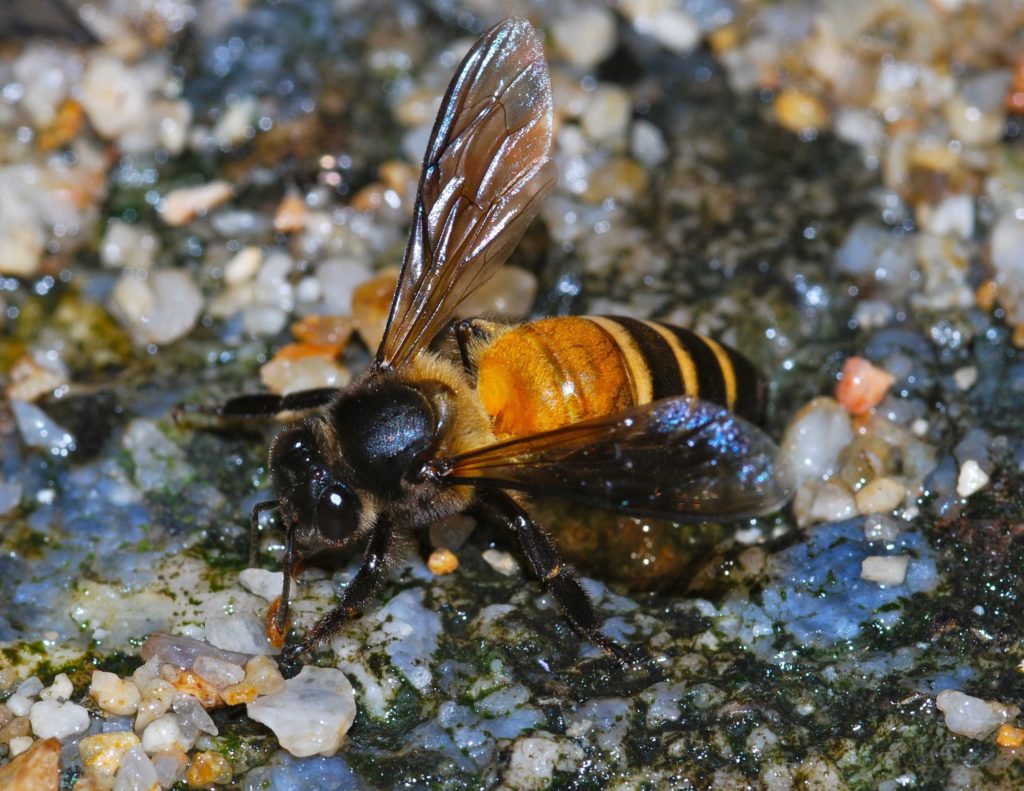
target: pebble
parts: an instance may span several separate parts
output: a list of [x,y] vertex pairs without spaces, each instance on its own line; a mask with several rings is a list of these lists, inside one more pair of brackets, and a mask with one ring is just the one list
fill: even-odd
[[571,15],[553,21],[550,25],[550,32],[555,46],[561,56],[574,67],[587,70],[592,69],[607,58],[612,52],[616,43],[616,26],[615,19],[610,9],[601,7],[580,8]]
[[147,109],[147,93],[145,83],[135,72],[119,59],[103,54],[98,54],[90,59],[83,76],[81,87],[81,102],[91,125],[101,137],[112,140],[131,130],[140,128],[145,124]]
[[189,786],[193,788],[206,788],[212,785],[224,785],[230,783],[233,776],[232,764],[221,754],[213,751],[204,751],[198,753],[194,756],[185,778]]
[[114,787],[114,791],[155,791],[159,784],[159,776],[156,768],[141,745],[135,745],[128,749],[123,757]]
[[794,499],[793,508],[798,526],[805,527],[816,524],[838,521],[854,516],[857,511],[855,497],[843,483],[837,480],[819,481],[809,480],[800,486]]
[[896,556],[869,556],[863,559],[861,566],[861,578],[867,581],[890,586],[902,585],[905,581],[910,558],[906,554]]
[[208,655],[238,664],[245,664],[252,656],[242,653],[224,650],[204,641],[182,635],[173,635],[162,633],[154,633],[147,638],[141,649],[142,659],[148,663],[153,660],[158,668],[166,663],[182,669],[191,668],[199,656]]
[[1024,729],[1019,728],[1006,724],[1002,724],[999,729],[996,736],[996,742],[999,747],[1018,748],[1024,746]]
[[930,213],[926,219],[925,226],[929,232],[938,236],[954,235],[962,239],[968,239],[973,236],[975,227],[975,207],[974,198],[968,194],[947,196]]
[[247,704],[248,716],[273,730],[283,748],[298,758],[319,754],[326,756],[334,754],[340,747],[355,717],[356,707],[353,690],[344,673],[334,668],[324,668],[306,665],[297,676],[286,681],[282,690]]
[[68,700],[73,694],[74,690],[73,685],[69,677],[64,673],[59,673],[54,679],[50,686],[40,691],[39,695],[40,699],[47,700],[57,700],[61,701]]
[[342,388],[350,382],[352,377],[351,372],[343,365],[336,360],[338,348],[328,344],[289,344],[278,350],[274,357],[260,368],[260,378],[267,389],[274,393],[283,395],[292,392],[325,387]]
[[1004,102],[1011,80],[1010,72],[996,69],[965,80],[957,94],[943,106],[943,111],[953,136],[966,146],[982,147],[997,143],[1003,137],[1006,120]]
[[187,694],[177,694],[172,704],[172,708],[177,717],[183,733],[193,733],[200,732],[215,736],[219,733],[218,729],[210,716],[196,698]]
[[504,787],[521,791],[539,791],[551,785],[556,768],[561,762],[564,747],[555,739],[543,736],[530,736],[517,739],[513,746],[508,766],[502,777]]
[[144,346],[151,344],[167,345],[187,335],[195,327],[203,306],[202,294],[188,273],[182,270],[160,270],[149,273],[147,277],[141,278],[129,273],[121,278],[115,288],[111,298],[111,310],[129,332],[137,345]]
[[9,382],[5,391],[8,399],[14,401],[34,402],[67,384],[69,377],[67,370],[61,363],[43,365],[26,354],[18,359],[8,374]]
[[159,213],[164,222],[172,226],[181,226],[195,218],[206,214],[211,209],[229,200],[233,193],[231,185],[224,180],[216,180],[200,186],[175,189],[165,195],[159,206]]
[[821,130],[827,127],[830,121],[829,113],[827,108],[818,97],[813,94],[794,88],[786,88],[777,95],[774,102],[774,110],[776,118],[782,127],[798,134]]
[[889,516],[878,514],[872,514],[865,519],[863,528],[865,541],[888,543],[895,541],[900,535],[900,525],[896,520]]
[[52,420],[37,406],[21,401],[11,401],[10,405],[21,437],[25,444],[30,447],[40,448],[47,451],[53,456],[66,457],[76,446],[74,436]]
[[254,615],[235,614],[230,616],[219,616],[208,619],[205,626],[205,638],[215,646],[234,652],[239,652],[250,655],[259,654],[275,654],[281,652],[269,643],[264,626],[260,619]]
[[212,131],[213,138],[222,149],[226,149],[243,142],[252,137],[254,131],[253,126],[253,120],[258,110],[256,99],[249,97],[239,98],[234,101],[229,100],[228,106],[225,108]]
[[326,313],[343,315],[354,314],[353,294],[357,287],[371,279],[372,273],[367,264],[354,258],[329,258],[316,267],[316,275],[321,287]]
[[9,711],[17,717],[23,717],[28,715],[34,700],[24,695],[16,693],[8,698],[5,705]]
[[99,248],[101,262],[107,267],[118,268],[151,269],[159,250],[159,242],[152,230],[143,225],[133,224],[114,218],[108,221],[105,233]]
[[17,481],[9,481],[0,479],[0,516],[4,516],[10,513],[20,505],[23,489],[21,482]]
[[269,602],[274,600],[282,591],[284,576],[282,572],[274,572],[260,568],[248,568],[241,571],[238,578],[240,586]]
[[31,736],[21,736],[10,739],[9,746],[10,756],[14,757],[27,751],[35,741]]
[[88,710],[77,704],[70,702],[61,702],[54,700],[43,700],[33,704],[30,711],[29,716],[33,732],[38,737],[44,739],[53,737],[59,739],[83,733],[88,729],[90,723]]
[[593,91],[581,116],[581,126],[585,134],[593,140],[604,143],[613,142],[625,136],[632,114],[632,101],[626,89],[611,85],[601,85]]
[[252,658],[246,665],[244,681],[224,689],[222,694],[226,704],[233,705],[251,702],[262,695],[270,695],[281,691],[284,686],[284,680],[276,663],[268,657],[260,655]]
[[272,305],[256,304],[245,307],[242,313],[243,325],[245,330],[249,335],[257,337],[271,337],[280,333],[287,324],[288,314],[286,310]]
[[141,743],[147,754],[153,754],[158,752],[177,749],[187,752],[193,745],[195,739],[189,739],[184,736],[176,716],[172,714],[165,714],[147,725],[142,734]]
[[302,196],[295,192],[289,191],[278,206],[274,216],[273,223],[274,230],[280,233],[290,234],[299,232],[305,229],[309,211],[305,201]]
[[354,325],[351,317],[336,315],[311,315],[293,323],[291,327],[292,334],[302,343],[324,345],[334,347],[339,354],[347,345],[354,330]]
[[781,443],[782,452],[796,474],[798,481],[831,476],[836,470],[841,450],[852,441],[854,436],[849,414],[837,401],[827,397],[819,397],[812,400],[799,411],[787,427]]
[[376,276],[360,284],[354,289],[351,299],[351,314],[355,328],[369,350],[374,351],[381,342],[395,291],[399,272],[398,268],[389,268],[382,271]]
[[61,746],[58,739],[38,739],[28,749],[0,768],[0,788],[12,791],[57,791],[60,787],[60,760]]
[[836,399],[854,415],[865,414],[881,402],[895,381],[895,377],[887,371],[872,364],[863,358],[854,356],[845,361],[840,381],[836,389]]
[[196,660],[192,668],[194,672],[218,688],[223,688],[241,682],[245,677],[245,671],[240,665],[209,655],[201,655]]
[[256,246],[248,246],[239,251],[224,266],[224,281],[230,286],[237,286],[251,281],[259,271],[263,260],[262,250]]
[[168,789],[185,778],[189,764],[188,756],[184,751],[176,749],[155,752],[150,758],[157,776],[157,781],[162,788]]
[[969,497],[984,488],[989,482],[989,477],[975,460],[969,459],[963,463],[960,469],[957,484],[957,495],[963,498]]
[[457,570],[459,566],[458,558],[452,551],[443,548],[434,550],[430,555],[427,562],[428,569],[435,575],[440,576],[450,574]]
[[85,737],[78,744],[78,751],[90,779],[102,787],[108,788],[112,786],[125,754],[132,747],[141,746],[140,740],[134,732],[121,732],[103,733]]
[[696,20],[673,0],[622,0],[621,9],[637,31],[652,37],[666,48],[676,53],[684,54],[693,50],[700,43],[700,29]]
[[986,700],[967,695],[960,691],[952,689],[945,689],[936,696],[936,707],[944,713],[946,726],[951,732],[975,739],[985,739],[1001,725],[1015,718],[1020,712],[1019,707]]
[[514,266],[506,265],[499,269],[494,276],[466,299],[458,308],[457,316],[467,318],[479,316],[487,316],[514,319],[525,318],[531,311],[536,297],[538,285],[536,276],[527,270]]
[[660,165],[668,158],[669,152],[663,133],[656,125],[644,119],[637,119],[632,126],[630,142],[630,152],[632,156],[644,165],[650,168]]
[[591,203],[602,203],[607,200],[629,203],[635,201],[647,190],[648,184],[647,172],[642,165],[627,157],[613,157],[609,161],[592,171],[582,194],[583,199]]
[[1024,221],[1008,214],[1000,218],[993,229],[990,240],[990,254],[995,273],[994,279],[1000,302],[1007,311],[1008,321],[1012,324],[1024,324]]
[[874,514],[891,512],[897,508],[903,501],[907,493],[906,486],[900,479],[890,476],[883,476],[869,482],[856,492],[855,497],[857,511],[861,514]]
[[488,563],[495,571],[505,576],[513,576],[519,572],[519,565],[515,558],[509,553],[500,550],[492,549],[487,549],[481,555],[484,561]]
[[171,684],[176,691],[197,698],[205,708],[212,708],[221,704],[222,700],[217,688],[196,673],[191,670],[182,670],[169,665],[162,665],[161,674],[164,680]]
[[93,674],[89,694],[96,701],[100,708],[118,715],[130,715],[136,713],[141,699],[140,691],[132,680],[120,678],[117,674],[96,670]]

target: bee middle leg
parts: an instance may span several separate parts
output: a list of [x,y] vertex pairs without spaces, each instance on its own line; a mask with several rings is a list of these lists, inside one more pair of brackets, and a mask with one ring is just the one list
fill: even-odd
[[337,388],[328,387],[298,391],[281,396],[269,393],[254,393],[235,396],[218,405],[203,405],[187,404],[177,406],[174,411],[174,421],[193,415],[224,420],[240,420],[272,418],[284,412],[309,410],[326,405],[339,392]]
[[313,651],[317,646],[336,632],[347,622],[355,618],[366,603],[380,588],[396,554],[397,541],[394,528],[388,519],[382,518],[374,528],[364,555],[363,563],[357,574],[345,589],[337,606],[317,621],[302,641],[287,647],[284,651],[284,660],[290,662],[302,654]]
[[620,645],[603,633],[600,629],[597,616],[590,598],[569,566],[560,556],[551,538],[531,519],[529,515],[511,496],[503,492],[488,492],[483,500],[485,507],[504,521],[515,533],[533,571],[543,582],[558,602],[566,618],[575,631],[610,654],[623,664],[632,664],[638,659],[625,647]]

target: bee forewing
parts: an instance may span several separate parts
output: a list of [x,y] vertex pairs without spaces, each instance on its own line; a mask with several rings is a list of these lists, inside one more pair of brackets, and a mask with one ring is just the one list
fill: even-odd
[[458,304],[491,277],[513,251],[556,179],[549,156],[552,130],[552,106],[550,81],[542,47],[528,21],[509,19],[493,28],[470,50],[453,79],[441,107],[425,155],[409,241],[385,334],[376,355],[377,367],[399,368],[421,350],[451,319]]
[[788,502],[795,488],[793,474],[775,443],[759,428],[721,407],[686,395],[662,400],[535,435],[509,440],[429,464],[438,475],[451,482],[511,489],[536,494],[562,497],[620,512],[683,521],[743,518],[772,512]]

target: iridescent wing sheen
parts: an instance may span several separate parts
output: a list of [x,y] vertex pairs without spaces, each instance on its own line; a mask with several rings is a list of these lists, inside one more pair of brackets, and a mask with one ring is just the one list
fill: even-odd
[[425,155],[409,241],[385,333],[376,355],[375,366],[386,369],[400,367],[414,357],[450,321],[458,304],[490,278],[512,252],[556,179],[549,155],[552,125],[551,85],[542,48],[529,22],[510,18],[491,29],[470,50],[455,75],[442,104]]
[[624,513],[680,521],[734,519],[770,513],[787,503],[795,488],[793,474],[774,443],[763,431],[720,406],[685,396],[661,400],[622,412],[562,427],[551,431],[497,443],[450,458],[427,462],[427,474],[447,483],[501,488],[565,498]]

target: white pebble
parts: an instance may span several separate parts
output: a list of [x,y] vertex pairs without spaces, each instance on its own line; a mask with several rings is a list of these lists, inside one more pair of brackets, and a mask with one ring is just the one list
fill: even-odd
[[873,514],[890,512],[899,506],[903,501],[906,495],[906,486],[900,479],[890,476],[883,476],[869,482],[856,492],[855,497],[858,513],[863,514]]
[[233,194],[231,185],[227,181],[218,180],[199,186],[176,189],[165,195],[159,206],[159,212],[162,218],[168,225],[175,226],[183,225],[197,216],[205,214],[211,209],[227,201]]
[[243,142],[253,134],[253,120],[258,110],[256,100],[252,97],[246,97],[231,104],[222,114],[213,130],[213,136],[220,146],[227,147]]
[[326,314],[350,315],[352,309],[351,300],[354,289],[374,276],[371,270],[364,262],[351,258],[331,258],[320,264],[315,271],[324,299]]
[[14,757],[24,752],[30,748],[34,742],[34,739],[30,736],[18,736],[11,739],[9,743],[10,757]]
[[602,7],[593,7],[580,10],[569,16],[555,20],[550,27],[554,43],[564,59],[577,68],[590,69],[603,61],[614,49],[616,40],[615,19],[610,10]]
[[129,748],[122,758],[115,782],[113,791],[154,791],[159,785],[159,778],[156,768],[141,745],[136,744]]
[[179,749],[187,752],[193,745],[195,739],[187,739],[182,733],[177,717],[172,714],[165,714],[147,725],[142,735],[142,746],[147,754],[152,754],[163,751]]
[[582,129],[589,138],[601,142],[611,142],[621,138],[625,135],[632,113],[632,101],[627,91],[621,87],[610,85],[602,85],[593,91],[582,114],[581,121]]
[[260,248],[255,246],[249,246],[241,250],[228,261],[224,269],[224,281],[230,285],[238,285],[252,280],[260,269],[263,259],[263,254]]
[[995,281],[998,287],[1000,302],[1006,310],[1009,323],[1016,324],[1024,322],[1024,222],[1011,214],[1004,214],[996,224],[992,231],[990,239],[991,258],[995,273]]
[[552,739],[536,736],[517,739],[512,749],[508,767],[503,776],[503,785],[512,789],[538,791],[549,786],[552,781],[555,767],[561,752],[560,745]]
[[803,483],[798,490],[793,506],[795,516],[800,527],[805,527],[815,524],[837,521],[856,515],[856,505],[853,493],[840,480],[818,481],[811,480]]
[[97,670],[93,672],[89,693],[92,698],[96,700],[98,706],[106,711],[119,715],[130,715],[137,712],[141,698],[140,692],[134,681],[120,678],[117,674]]
[[12,714],[19,717],[28,715],[33,704],[33,700],[26,696],[21,694],[15,693],[6,700],[5,704]]
[[899,523],[891,517],[883,515],[876,514],[870,515],[865,519],[863,529],[865,540],[869,542],[884,542],[888,543],[894,541],[898,538],[900,531]]
[[73,685],[68,676],[64,673],[60,673],[55,677],[51,686],[44,689],[40,692],[40,698],[46,700],[68,700],[74,692]]
[[185,733],[189,730],[201,732],[216,736],[220,732],[198,699],[189,694],[177,694],[174,699],[172,707],[179,720],[179,725]]
[[868,556],[862,561],[861,570],[861,578],[867,581],[889,586],[901,585],[905,580],[910,556],[900,555],[898,556]]
[[20,503],[23,491],[22,485],[20,481],[7,481],[0,478],[0,516],[4,516],[14,510]]
[[258,617],[251,615],[234,614],[230,616],[218,616],[209,619],[205,626],[205,637],[209,643],[224,650],[254,655],[259,654],[277,654],[281,651],[270,645],[264,625]]
[[142,127],[146,118],[147,101],[145,84],[133,71],[120,60],[100,53],[91,59],[84,74],[81,89],[81,101],[89,121],[102,138],[113,139],[129,131]]
[[968,391],[973,387],[977,380],[977,368],[973,366],[966,366],[956,370],[953,374],[954,382],[961,391]]
[[946,689],[939,693],[936,699],[936,707],[944,713],[947,728],[954,733],[976,739],[983,739],[987,737],[1001,725],[1015,718],[1020,712],[1019,707],[973,697],[956,690]]
[[960,470],[957,485],[957,492],[960,497],[968,497],[979,491],[987,485],[989,481],[989,477],[974,459],[968,459],[962,466]]
[[657,166],[666,160],[669,152],[664,136],[659,128],[651,122],[644,119],[639,119],[632,125],[630,148],[632,156],[647,167]]
[[42,739],[54,737],[60,739],[83,733],[88,729],[90,721],[88,711],[83,707],[75,703],[50,700],[43,700],[33,704],[29,713],[30,720],[34,734]]
[[494,549],[487,549],[482,554],[482,558],[486,562],[497,572],[505,576],[514,576],[519,570],[519,564],[512,555],[506,552]]
[[209,655],[200,655],[193,665],[192,670],[205,680],[209,682],[219,689],[241,682],[245,676],[245,671],[241,666]]
[[241,586],[250,592],[268,601],[272,601],[280,595],[283,587],[283,573],[271,571],[259,568],[246,568],[239,573],[239,582]]
[[268,337],[273,336],[281,332],[287,323],[288,316],[285,311],[277,307],[265,305],[252,305],[244,309],[242,315],[245,331],[251,335],[259,337]]
[[148,269],[152,267],[158,250],[158,240],[151,230],[145,226],[127,223],[117,219],[111,219],[107,225],[105,233],[100,245],[100,257],[103,264],[109,267],[123,268]]
[[265,696],[247,704],[248,716],[273,730],[283,748],[299,758],[318,754],[332,756],[340,747],[355,717],[356,707],[353,690],[346,676],[339,669],[305,666],[297,677],[287,680],[281,692]]
[[156,344],[161,345],[169,344],[187,335],[196,324],[203,305],[202,294],[187,272],[180,270],[162,270],[150,273],[144,280],[128,273],[121,278],[114,290],[111,305],[112,311],[132,335],[138,345]]
[[832,398],[818,396],[798,412],[785,431],[781,444],[783,456],[787,458],[799,481],[828,476],[834,474],[840,451],[853,440],[853,432],[848,411]]
[[183,751],[176,749],[156,752],[150,758],[155,770],[160,787],[166,789],[172,787],[186,776],[189,762],[188,757]]
[[624,13],[638,32],[651,36],[668,49],[677,53],[686,53],[695,48],[700,40],[700,30],[697,21],[682,9],[672,0],[623,0],[621,6]]
[[926,227],[929,232],[938,236],[955,235],[967,240],[974,235],[975,217],[975,209],[973,196],[967,194],[949,196],[936,206],[927,219]]
[[61,427],[51,419],[37,406],[21,401],[10,401],[11,406],[19,432],[26,445],[43,449],[55,456],[67,456],[75,447],[75,439],[73,435]]

